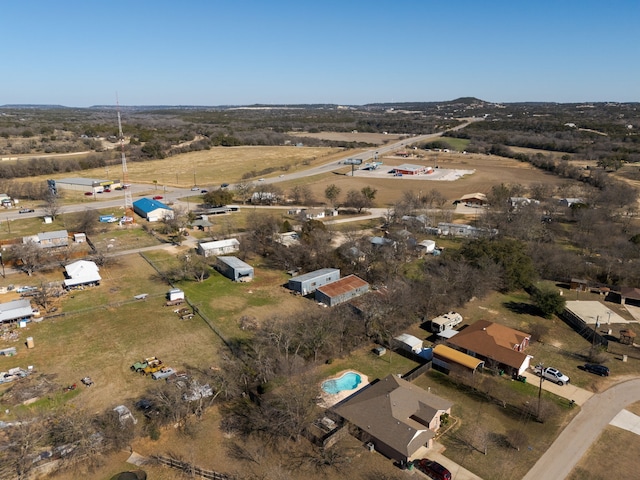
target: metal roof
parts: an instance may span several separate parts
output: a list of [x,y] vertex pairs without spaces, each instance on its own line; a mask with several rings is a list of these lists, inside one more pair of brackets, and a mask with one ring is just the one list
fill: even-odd
[[9,321],[33,316],[33,311],[30,300],[26,299],[21,299],[0,304],[0,322]]
[[471,369],[475,369],[484,363],[483,361],[447,346],[440,343],[433,348],[433,354],[439,357],[464,366]]
[[294,282],[300,282],[300,283],[323,276],[333,274],[337,272],[339,274],[340,270],[333,268],[324,268],[291,278],[289,281]]
[[369,284],[365,281],[354,275],[350,275],[348,276],[325,285],[318,288],[318,290],[329,297],[336,297],[360,288],[367,287]]

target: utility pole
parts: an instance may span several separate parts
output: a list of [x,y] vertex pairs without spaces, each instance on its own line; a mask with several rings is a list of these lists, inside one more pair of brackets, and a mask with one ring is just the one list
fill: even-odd
[[544,380],[543,373],[544,375],[544,364],[541,362],[536,365],[536,369],[539,369],[540,375],[539,390],[538,395],[537,416],[538,420],[540,418],[541,402],[542,385]]

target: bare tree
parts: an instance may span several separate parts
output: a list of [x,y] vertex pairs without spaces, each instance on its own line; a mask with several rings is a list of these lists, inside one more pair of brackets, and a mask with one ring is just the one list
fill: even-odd
[[60,211],[61,207],[60,201],[58,196],[50,192],[49,192],[45,198],[45,205],[44,209],[45,213],[49,215],[55,219]]
[[19,261],[20,263],[19,268],[30,276],[37,270],[43,267],[46,257],[45,253],[39,245],[29,240],[28,242],[16,245],[11,248],[11,257]]

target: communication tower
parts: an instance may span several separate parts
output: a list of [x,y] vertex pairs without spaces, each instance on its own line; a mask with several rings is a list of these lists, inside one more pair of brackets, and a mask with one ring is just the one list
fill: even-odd
[[134,223],[134,216],[132,196],[128,176],[125,151],[124,138],[121,123],[121,117],[118,103],[117,115],[119,132],[119,138],[121,149],[122,171],[122,186],[124,193],[124,212],[123,223]]

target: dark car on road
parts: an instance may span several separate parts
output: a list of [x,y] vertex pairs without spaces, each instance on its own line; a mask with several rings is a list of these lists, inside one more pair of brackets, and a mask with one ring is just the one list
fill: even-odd
[[595,364],[586,364],[582,367],[587,372],[602,376],[609,376],[610,373],[609,368],[603,365]]
[[416,468],[417,468],[431,478],[437,480],[451,480],[452,478],[450,471],[440,464],[434,461],[424,458],[415,463]]
[[19,210],[19,214],[27,213],[31,213],[35,212],[35,210],[30,208],[24,208]]

